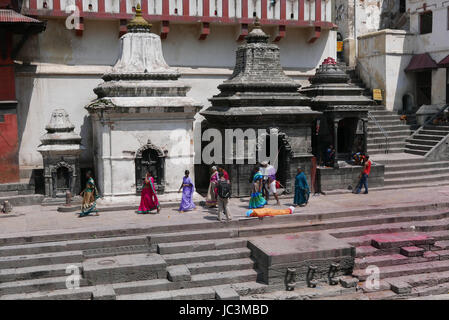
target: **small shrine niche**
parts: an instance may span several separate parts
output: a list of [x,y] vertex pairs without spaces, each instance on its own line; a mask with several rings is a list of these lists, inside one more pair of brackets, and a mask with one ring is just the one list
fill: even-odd
[[165,189],[165,160],[167,151],[160,148],[152,144],[150,140],[148,140],[147,144],[138,150],[136,154],[135,164],[136,168],[136,194],[140,194],[144,181],[147,171],[149,171],[154,179],[156,191],[159,193],[163,193]]
[[70,121],[67,112],[63,109],[57,109],[52,112],[50,122],[46,127],[47,133],[41,137],[42,144],[38,147],[38,151],[42,154],[44,165],[45,193],[46,197],[42,203],[64,203],[67,191],[76,196],[80,191],[79,158],[81,152],[84,148],[81,145],[81,137],[74,132],[74,126]]

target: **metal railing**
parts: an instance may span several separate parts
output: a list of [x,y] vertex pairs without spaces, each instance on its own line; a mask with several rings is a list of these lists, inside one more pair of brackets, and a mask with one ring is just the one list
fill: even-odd
[[[379,123],[372,113],[368,111],[368,114],[369,120],[372,120],[380,131],[384,137],[385,141],[385,144],[384,153],[387,154],[389,153],[389,136],[388,134]],[[382,149],[382,145],[381,143],[381,147]]]

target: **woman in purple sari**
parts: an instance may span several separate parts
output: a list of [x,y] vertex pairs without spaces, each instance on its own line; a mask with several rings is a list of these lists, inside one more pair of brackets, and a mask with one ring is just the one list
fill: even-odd
[[189,176],[189,170],[185,170],[185,177],[183,177],[183,181],[181,186],[179,190],[180,193],[182,188],[182,198],[179,210],[180,213],[184,213],[185,211],[189,211],[195,209],[196,207],[193,201],[194,185],[190,177]]

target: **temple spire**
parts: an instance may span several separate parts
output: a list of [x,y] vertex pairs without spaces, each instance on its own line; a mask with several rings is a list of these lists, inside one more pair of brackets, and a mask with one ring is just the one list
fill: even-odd
[[136,9],[136,13],[134,18],[130,20],[128,24],[127,23],[128,32],[150,32],[152,25],[153,24],[148,23],[142,16],[142,12],[140,4],[137,4]]

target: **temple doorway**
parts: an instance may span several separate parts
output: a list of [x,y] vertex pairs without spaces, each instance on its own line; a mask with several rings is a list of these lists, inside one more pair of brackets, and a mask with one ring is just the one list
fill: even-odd
[[140,194],[143,186],[144,181],[147,171],[149,171],[154,179],[156,191],[163,194],[165,185],[165,153],[159,148],[149,142],[144,146],[138,150],[135,161],[136,179],[136,194]]
[[358,118],[346,118],[339,121],[338,126],[338,154],[340,159],[344,159],[348,158],[353,151],[353,144],[355,140],[357,127],[358,123]]

